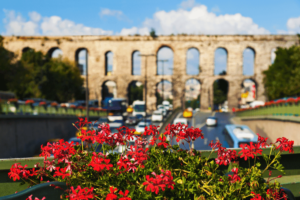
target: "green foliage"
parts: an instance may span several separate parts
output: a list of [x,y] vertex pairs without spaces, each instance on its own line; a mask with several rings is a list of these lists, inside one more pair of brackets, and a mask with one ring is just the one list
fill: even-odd
[[190,101],[185,101],[185,105],[186,109],[188,107],[194,108],[192,109],[200,108],[200,93],[197,98],[198,99],[194,99]]
[[68,101],[79,97],[83,93],[82,89],[83,81],[80,75],[79,69],[72,63],[67,60],[63,60],[60,58],[56,59],[52,59],[40,52],[35,52],[32,48],[22,54],[21,58],[19,61],[12,63],[12,59],[14,58],[13,54],[4,49],[1,44],[0,49],[0,62],[5,64],[0,66],[0,79],[2,90],[9,90],[15,93],[19,99],[35,97],[40,98],[45,98],[49,100],[54,100],[60,102]]
[[156,33],[154,28],[151,28],[150,35],[152,38],[156,38],[156,36],[157,38]]
[[286,97],[292,96],[296,96],[300,95],[300,46],[293,46],[287,49],[283,48],[278,48],[276,51],[276,57],[274,62],[269,68],[269,69],[263,72],[265,76],[264,78],[264,82],[266,90],[266,94],[270,100]]
[[228,86],[228,82],[223,79],[218,79],[220,80],[216,80],[213,85],[213,103],[216,105],[224,103],[227,99]]
[[139,87],[134,84],[135,85],[131,85],[129,88],[129,105],[130,105],[134,102],[132,101],[139,100],[143,100],[143,85],[139,86]]

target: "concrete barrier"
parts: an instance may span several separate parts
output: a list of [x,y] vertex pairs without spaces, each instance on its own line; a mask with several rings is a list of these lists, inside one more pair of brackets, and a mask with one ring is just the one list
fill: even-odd
[[[66,117],[44,116],[0,116],[0,158],[12,158],[31,157],[39,153],[40,146],[48,140],[55,138],[61,138],[66,140],[70,138],[75,136],[76,128],[71,124],[76,122],[79,119],[76,117]],[[97,119],[90,119],[95,121]]]
[[250,129],[264,137],[268,137],[269,138],[268,142],[272,142],[272,143],[276,142],[276,139],[280,137],[285,137],[289,139],[290,140],[294,140],[294,145],[300,145],[300,121],[299,117],[285,116],[287,117],[281,116],[282,117],[270,116],[258,116],[254,117],[235,117],[232,119],[233,123],[238,124],[243,124],[249,126]]

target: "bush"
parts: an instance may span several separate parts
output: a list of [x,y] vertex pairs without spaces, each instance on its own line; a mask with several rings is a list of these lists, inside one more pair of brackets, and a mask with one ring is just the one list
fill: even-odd
[[[265,170],[260,168],[261,164],[256,159],[257,155],[262,153],[262,148],[266,148],[267,139],[259,136],[256,144],[251,143],[243,145],[241,150],[238,154],[235,150],[224,148],[219,141],[210,143],[212,150],[208,157],[201,156],[201,152],[193,150],[193,142],[198,138],[203,138],[202,130],[195,128],[189,128],[185,125],[168,125],[164,133],[160,134],[155,126],[150,126],[145,128],[144,136],[151,136],[149,143],[142,137],[134,135],[135,130],[124,127],[119,128],[117,133],[111,133],[109,126],[105,124],[99,125],[99,130],[86,130],[82,128],[91,122],[81,119],[76,123],[81,132],[80,139],[82,140],[81,144],[70,144],[62,140],[54,144],[49,143],[41,148],[44,159],[43,166],[36,169],[26,170],[24,166],[17,163],[12,166],[9,175],[13,180],[20,179],[32,185],[49,181],[55,181],[66,182],[69,189],[64,192],[63,199],[124,199],[203,199],[261,199],[278,199],[285,195],[278,182],[272,183],[268,180],[264,181],[262,174],[270,168],[276,169],[283,172],[283,166],[279,163],[280,154],[284,151],[293,152],[293,142],[281,137],[270,148],[270,156],[263,155],[266,166]],[[239,157],[249,162],[249,168],[241,168],[236,161]],[[113,153],[113,149],[120,145],[127,145],[121,154]],[[179,142],[184,142],[189,145],[189,150],[179,149]],[[229,164],[232,168],[229,176],[224,175],[224,170]],[[134,145],[130,146],[128,142],[136,137]],[[217,153],[217,159],[209,158],[213,153]],[[172,138],[176,139],[177,144],[172,144]],[[166,137],[170,137],[170,143]],[[101,146],[101,152],[97,151]],[[49,158],[52,153],[54,157]],[[145,147],[151,145],[149,149]]]

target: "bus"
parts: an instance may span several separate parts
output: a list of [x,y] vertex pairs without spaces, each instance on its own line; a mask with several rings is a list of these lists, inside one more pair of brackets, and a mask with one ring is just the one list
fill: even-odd
[[103,107],[103,109],[107,110],[108,114],[108,117],[109,121],[122,120],[127,116],[127,112],[126,112],[128,104],[127,101],[127,99],[123,98],[113,98],[109,100],[106,106]]
[[258,139],[258,137],[248,126],[244,125],[237,125],[231,124],[229,125],[225,125],[225,127],[223,131],[223,134],[225,138],[225,142],[223,145],[224,147],[229,148],[240,148],[240,145],[246,144],[250,144],[250,142],[257,143]]
[[137,100],[138,101],[134,101],[133,104],[133,111],[132,115],[137,117],[142,116],[142,117],[146,117],[145,106],[145,101],[141,101]]

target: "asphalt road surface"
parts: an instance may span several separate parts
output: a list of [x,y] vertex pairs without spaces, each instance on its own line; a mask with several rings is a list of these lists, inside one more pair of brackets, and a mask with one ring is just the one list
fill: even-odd
[[[230,119],[232,116],[228,113],[218,113],[218,112],[214,115],[218,120],[218,125],[215,127],[206,127],[205,122],[206,118],[213,115],[212,113],[208,113],[198,112],[194,114],[194,118],[190,119],[190,121],[195,128],[199,128],[201,129],[204,136],[204,139],[198,138],[194,143],[194,148],[197,150],[208,150],[212,149],[207,145],[213,140],[215,143],[218,139],[221,143],[225,141],[225,139],[222,133],[225,125],[230,124],[231,124]],[[180,147],[183,149],[189,149],[189,145],[186,142],[180,141]],[[177,143],[175,138],[173,138],[172,142],[172,146],[173,145]]]

